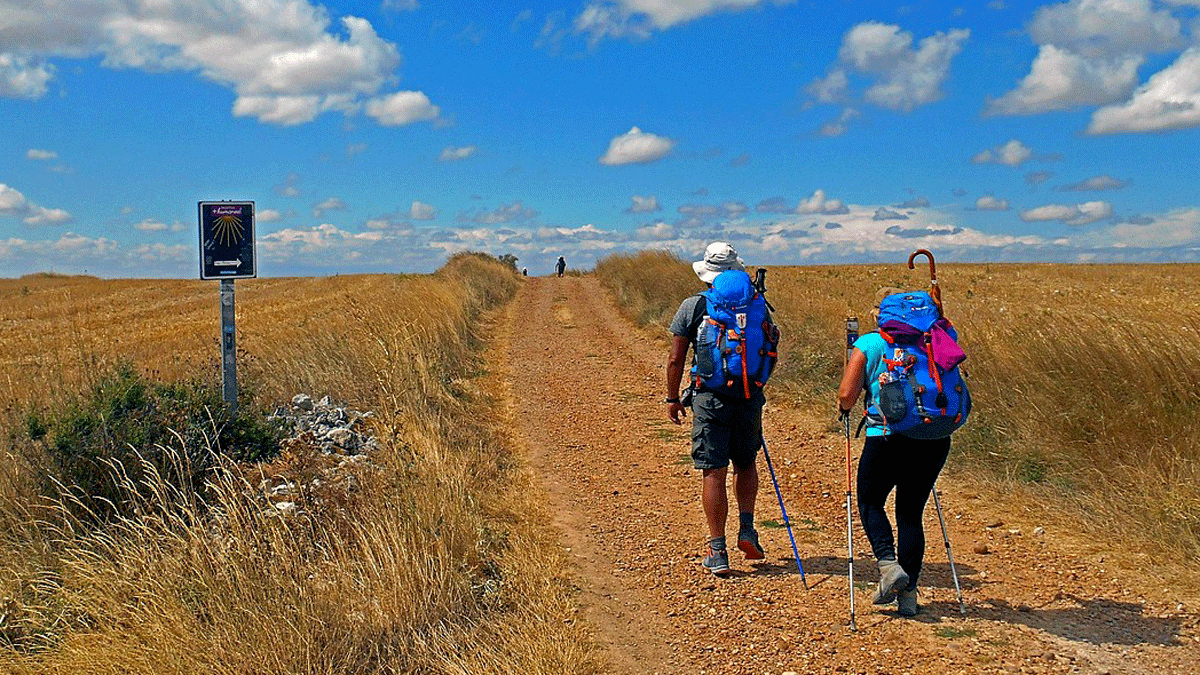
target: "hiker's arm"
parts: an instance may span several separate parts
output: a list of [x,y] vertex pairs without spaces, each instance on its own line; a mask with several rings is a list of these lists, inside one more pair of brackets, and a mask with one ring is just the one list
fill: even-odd
[[[666,389],[668,398],[675,399],[680,398],[680,385],[684,370],[684,364],[689,342],[688,338],[674,334],[666,369]],[[667,413],[670,420],[676,424],[681,424],[686,413],[680,402],[668,403]]]
[[840,411],[849,411],[853,409],[862,392],[865,381],[866,364],[867,360],[863,352],[855,348],[845,368],[838,392],[838,405]]

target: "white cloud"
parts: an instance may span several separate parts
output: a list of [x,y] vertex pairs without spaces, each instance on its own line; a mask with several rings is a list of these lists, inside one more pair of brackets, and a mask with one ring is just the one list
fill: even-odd
[[265,122],[288,125],[304,123],[329,110],[356,113],[366,103],[385,125],[413,117],[424,119],[437,108],[402,91],[400,99],[379,93],[396,82],[401,59],[396,45],[379,37],[368,20],[348,15],[334,22],[325,7],[302,0],[230,0],[200,4],[146,0],[73,2],[65,12],[59,0],[0,0],[0,16],[5,17],[5,46],[10,53],[0,53],[0,96],[43,97],[54,70],[39,59],[102,57],[102,65],[115,68],[131,68],[154,72],[173,71],[192,72],[235,91],[233,114],[256,117]]
[[1101,108],[1094,113],[1087,131],[1096,134],[1161,131],[1194,127],[1200,125],[1200,49],[1194,47],[1183,52],[1173,64],[1155,74],[1132,95],[1131,99],[1124,103]]
[[189,260],[194,253],[193,246],[181,244],[148,243],[139,245],[130,250],[131,257],[135,258],[140,262],[150,261],[165,262],[184,262]]
[[678,237],[678,233],[676,228],[662,221],[661,221],[639,228],[635,232],[635,236],[639,239],[654,241],[661,241],[674,239]]
[[[846,33],[839,51],[839,61],[865,74],[875,76],[875,83],[865,91],[865,99],[887,109],[910,111],[916,107],[936,101],[942,97],[941,86],[948,74],[950,62],[961,51],[962,43],[971,35],[968,29],[955,29],[945,33],[939,32],[922,40],[913,48],[913,34],[900,30],[899,26],[870,21],[856,25]],[[834,92],[826,86],[817,90],[817,94],[828,94]]]
[[1129,246],[1153,248],[1179,246],[1200,246],[1200,209],[1195,207],[1176,210],[1147,219],[1145,223],[1117,223],[1102,232],[1104,240],[1116,246]]
[[1019,140],[1013,139],[1002,145],[992,149],[985,149],[971,158],[971,162],[977,164],[995,163],[1010,166],[1019,166],[1030,160],[1033,156],[1032,150]]
[[1089,57],[1100,57],[1171,50],[1181,41],[1180,22],[1166,10],[1154,10],[1149,0],[1072,0],[1067,2],[1043,6],[1036,11],[1029,28],[1030,35],[1037,44],[1059,46]]
[[0,182],[0,216],[4,216],[21,218],[23,222],[29,225],[57,225],[71,221],[72,217],[67,211],[60,209],[50,209],[42,207],[30,201],[19,191]]
[[257,211],[255,214],[255,220],[258,222],[274,222],[282,219],[283,215],[280,211],[272,209],[263,209]]
[[847,213],[848,210],[841,200],[833,199],[827,199],[825,190],[817,188],[811,197],[806,200],[802,200],[795,209],[794,212],[798,214],[838,214]]
[[536,218],[538,211],[526,206],[520,200],[503,205],[492,211],[478,210],[474,213],[460,212],[457,217],[458,222],[468,222],[489,225],[514,222],[525,222]]
[[347,204],[339,198],[335,197],[331,197],[313,207],[313,218],[321,218],[327,211],[346,210]]
[[632,202],[631,206],[625,210],[626,213],[641,213],[659,211],[661,208],[655,195],[646,196],[635,195],[631,196]]
[[1182,44],[1181,22],[1167,10],[1152,7],[1150,0],[1072,0],[1038,8],[1028,31],[1040,50],[1028,74],[1015,89],[988,104],[987,112],[991,114],[1032,114],[1113,103],[1126,98],[1138,82],[1138,69],[1144,62],[1147,54],[1174,50]]
[[[150,218],[146,218],[133,225],[134,229],[144,232],[182,232],[186,227],[179,220],[169,224]],[[256,219],[261,219],[261,214],[256,214]]]
[[58,240],[49,243],[48,248],[54,252],[72,259],[85,259],[106,256],[119,250],[119,245],[116,241],[102,237],[98,238],[93,238],[71,232],[66,232]]
[[1070,109],[1084,105],[1097,105],[1119,100],[1129,94],[1138,82],[1138,67],[1145,61],[1141,55],[1128,55],[1100,58],[1089,58],[1049,45],[1043,45],[1033,63],[1030,72],[1015,89],[988,104],[987,112],[991,114],[1031,114]]
[[477,147],[473,145],[469,146],[459,147],[446,146],[439,155],[439,161],[445,162],[450,161],[459,161],[473,156],[477,151]]
[[993,196],[982,196],[977,200],[974,208],[979,211],[1007,211],[1010,209],[1009,202],[1006,200],[997,198]]
[[808,86],[807,91],[813,98],[822,103],[837,103],[845,100],[849,82],[845,70],[839,68],[831,71],[826,77],[816,80]]
[[413,201],[409,211],[409,217],[414,220],[425,221],[435,219],[437,211],[432,205],[417,201]]
[[1091,191],[1114,190],[1123,188],[1129,185],[1129,181],[1121,180],[1106,174],[1091,177],[1077,183],[1066,185],[1059,188],[1060,191]]
[[275,187],[276,194],[286,197],[294,197],[299,196],[301,192],[297,185],[299,178],[298,174],[293,172],[288,174],[283,183]]
[[[36,99],[42,97],[47,92],[47,83],[53,78],[53,68],[47,64],[38,62],[32,59],[8,53],[0,53],[0,97],[28,99]],[[0,4],[0,10],[4,6]]]
[[876,221],[891,220],[908,220],[908,216],[904,214],[885,208],[887,207],[880,206],[876,210],[872,217],[872,219]]
[[358,233],[354,233],[338,228],[331,224],[326,223],[310,228],[288,228],[259,236],[258,247],[263,250],[267,257],[277,260],[285,259],[290,255],[306,255],[325,252],[355,244],[368,244],[380,241],[384,235],[376,231]]
[[1091,201],[1076,205],[1068,205],[1054,204],[1037,207],[1023,212],[1019,215],[1023,221],[1030,222],[1059,221],[1071,226],[1081,226],[1097,222],[1111,217],[1114,209],[1110,203],[1103,201]]
[[859,111],[853,108],[848,108],[843,109],[838,118],[830,121],[823,125],[819,131],[820,134],[826,136],[838,136],[843,134],[848,130],[850,121],[860,116]]
[[41,149],[29,149],[26,154],[27,158],[34,160],[47,160],[57,158],[58,156],[57,152]]
[[655,30],[663,30],[711,14],[724,11],[739,11],[765,4],[769,1],[775,4],[789,4],[795,0],[592,0],[574,21],[575,33],[588,33],[593,43],[604,38],[647,37]]
[[147,218],[133,225],[134,228],[143,232],[159,232],[168,230],[169,226],[163,222]]
[[432,104],[429,99],[424,93],[417,91],[403,91],[372,99],[366,103],[366,114],[374,118],[386,126],[399,126],[421,121],[436,120],[440,114],[440,108]]
[[670,153],[675,144],[673,140],[650,133],[642,132],[638,127],[634,126],[626,133],[615,137],[611,140],[607,151],[599,160],[600,164],[611,165],[623,165],[637,163],[647,163],[659,160]]
[[66,223],[72,220],[72,216],[66,211],[62,209],[49,209],[35,206],[32,213],[24,218],[23,222],[30,225],[57,225]]

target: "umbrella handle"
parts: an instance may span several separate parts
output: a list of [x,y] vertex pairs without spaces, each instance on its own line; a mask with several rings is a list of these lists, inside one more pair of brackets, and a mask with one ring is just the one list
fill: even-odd
[[936,274],[936,269],[934,257],[932,253],[925,249],[918,249],[909,256],[908,263],[909,270],[915,269],[914,260],[919,255],[924,255],[928,257],[930,274],[931,290],[931,294],[939,310],[942,315],[942,302]]

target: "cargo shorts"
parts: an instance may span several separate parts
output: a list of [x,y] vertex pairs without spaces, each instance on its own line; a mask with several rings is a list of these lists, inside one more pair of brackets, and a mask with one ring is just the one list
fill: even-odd
[[752,468],[762,441],[762,410],[766,400],[760,389],[749,399],[736,398],[705,391],[696,391],[691,404],[693,420],[691,456],[696,469],[717,469],[726,467],[732,462],[738,470]]

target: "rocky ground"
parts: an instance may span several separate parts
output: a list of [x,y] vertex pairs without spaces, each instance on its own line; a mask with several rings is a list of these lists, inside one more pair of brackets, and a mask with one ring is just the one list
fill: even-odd
[[518,439],[543,487],[563,544],[576,563],[582,616],[609,649],[614,671],[632,673],[1196,673],[1200,668],[1200,614],[1196,589],[1170,585],[1151,561],[1139,567],[1104,554],[1104,542],[1087,541],[1065,521],[973,485],[943,478],[940,489],[967,612],[959,604],[932,503],[927,511],[927,561],[920,588],[921,614],[913,620],[899,617],[893,608],[870,605],[870,588],[879,577],[855,517],[856,632],[850,630],[845,501],[845,441],[826,419],[811,419],[776,400],[767,405],[764,430],[807,578],[807,590],[799,575],[786,530],[766,522],[781,520],[765,464],[757,512],[767,559],[750,563],[733,550],[734,575],[717,580],[698,565],[705,532],[699,501],[700,480],[688,457],[690,427],[669,424],[662,404],[664,345],[620,318],[594,277],[528,278],[499,336]]

